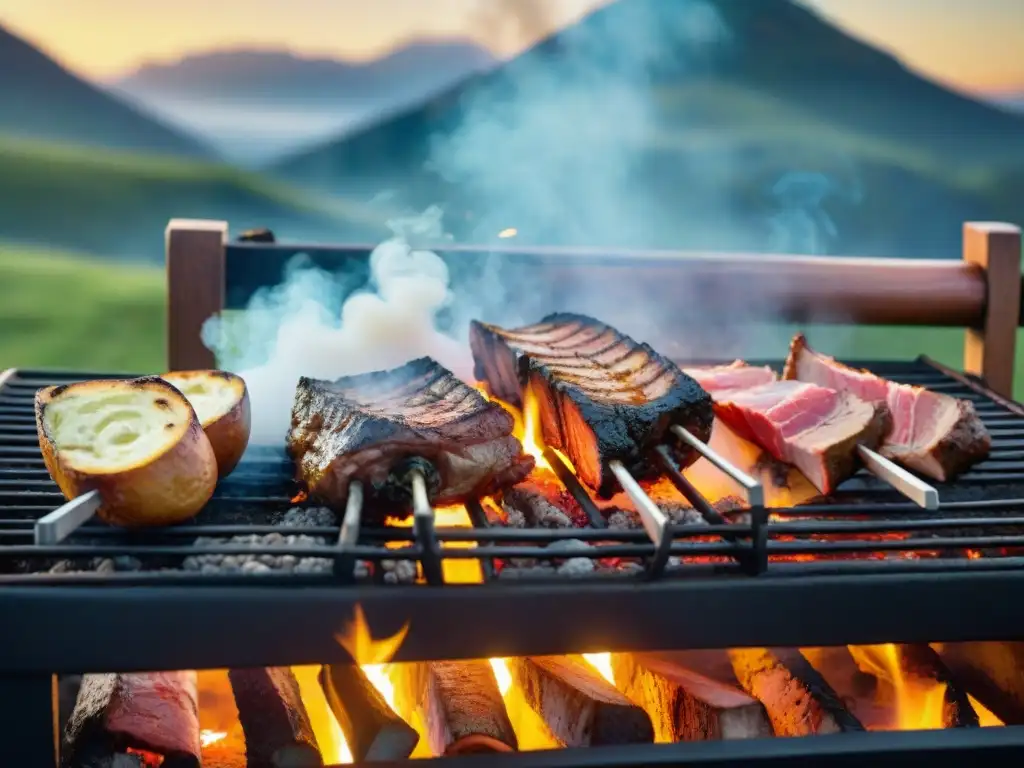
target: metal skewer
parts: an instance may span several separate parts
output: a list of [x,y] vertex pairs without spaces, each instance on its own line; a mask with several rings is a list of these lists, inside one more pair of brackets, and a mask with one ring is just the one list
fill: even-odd
[[36,546],[48,546],[60,543],[93,517],[101,505],[102,501],[98,491],[94,490],[73,499],[36,521],[34,528],[34,541]]
[[658,576],[667,563],[672,540],[669,530],[669,522],[667,516],[646,493],[620,461],[614,460],[608,463],[609,468],[615,476],[623,490],[629,497],[638,513],[645,531],[655,546],[655,554],[648,569],[648,576]]
[[351,551],[358,543],[364,495],[362,483],[356,480],[349,485],[345,511],[337,540],[338,556],[334,558],[334,575],[344,583],[351,583],[355,578],[355,559]]
[[426,480],[422,472],[417,469],[408,473],[412,492],[414,532],[422,550],[421,561],[424,576],[428,584],[435,585],[443,584],[444,581],[435,527],[435,515],[428,496]]
[[697,438],[681,426],[674,425],[670,428],[673,434],[727,475],[744,489],[748,504],[751,508],[764,506],[765,498],[764,490],[761,483],[732,464],[702,441]]
[[939,495],[937,490],[914,475],[874,451],[859,444],[858,452],[867,469],[878,478],[891,485],[899,492],[922,508],[929,510],[935,510],[939,508]]

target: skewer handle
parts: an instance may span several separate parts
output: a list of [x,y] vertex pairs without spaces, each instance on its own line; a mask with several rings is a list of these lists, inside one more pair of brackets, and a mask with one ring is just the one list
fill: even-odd
[[640,517],[647,534],[656,547],[660,548],[664,540],[668,521],[663,511],[658,507],[637,482],[620,461],[614,460],[609,463],[609,467],[624,491],[633,503]]
[[435,526],[435,515],[428,495],[426,479],[421,471],[414,469],[408,474],[412,493],[414,532],[422,550],[421,561],[424,576],[428,584],[444,584],[444,579]]
[[342,547],[351,547],[356,545],[358,539],[364,495],[362,483],[354,480],[349,486],[345,512],[340,529],[338,543]]
[[939,495],[937,490],[917,477],[876,452],[861,445],[858,449],[859,454],[868,470],[877,477],[892,486],[903,495],[921,507],[928,510],[935,510],[939,508]]
[[82,525],[93,517],[101,505],[102,500],[98,491],[93,490],[66,503],[38,520],[34,527],[34,541],[37,546],[45,546],[58,544],[69,536]]
[[762,484],[758,481],[732,464],[702,441],[698,439],[680,425],[673,425],[671,429],[672,433],[723,472],[744,489],[749,507],[760,507],[764,505],[765,496]]

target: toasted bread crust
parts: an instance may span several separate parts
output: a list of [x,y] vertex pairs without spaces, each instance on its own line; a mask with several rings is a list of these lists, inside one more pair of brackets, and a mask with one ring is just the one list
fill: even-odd
[[159,390],[161,397],[184,408],[188,403],[178,390],[157,376],[130,380],[90,381],[41,389],[35,395],[35,413],[40,450],[50,475],[68,500],[97,489],[103,501],[96,515],[107,523],[128,527],[164,526],[182,522],[196,515],[213,495],[217,480],[217,465],[213,449],[190,405],[187,410],[190,415],[188,423],[170,439],[170,443],[162,452],[140,464],[105,471],[77,466],[62,453],[47,425],[45,415],[48,407],[66,395],[116,391],[127,392],[138,389]]
[[201,422],[202,427],[210,441],[217,460],[219,478],[223,479],[233,471],[245,453],[251,435],[251,406],[248,391],[244,380],[235,374],[219,370],[197,370],[166,373],[163,378],[173,385],[175,381],[204,380],[221,380],[234,391],[237,397],[235,405],[219,417]]

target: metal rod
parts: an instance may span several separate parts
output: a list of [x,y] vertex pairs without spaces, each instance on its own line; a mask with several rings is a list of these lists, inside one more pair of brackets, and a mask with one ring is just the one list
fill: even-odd
[[355,480],[349,485],[345,511],[338,535],[337,546],[339,554],[334,560],[334,574],[341,582],[350,583],[355,580],[355,558],[352,551],[358,544],[363,503],[363,487],[361,481]]
[[762,506],[764,502],[764,491],[761,483],[735,466],[730,462],[682,427],[674,424],[671,428],[673,434],[696,451],[732,479],[744,489],[748,503],[751,507]]
[[34,530],[34,541],[37,546],[45,546],[58,544],[72,534],[81,526],[93,517],[101,505],[102,501],[98,491],[93,490],[68,502],[46,515],[35,523]]
[[595,528],[607,528],[607,523],[599,508],[595,504],[589,493],[566,463],[561,455],[549,448],[544,448],[543,455],[558,478],[586,515],[591,526]]
[[668,560],[672,538],[667,517],[641,487],[620,461],[614,460],[609,463],[609,468],[615,476],[623,490],[631,500],[651,541],[655,544],[655,554],[647,571],[649,578],[655,578],[662,573]]
[[929,510],[935,510],[939,508],[939,495],[936,489],[874,451],[859,444],[858,451],[860,456],[868,470],[877,477],[890,485],[903,495],[922,508]]
[[426,481],[422,473],[418,471],[411,471],[410,476],[413,504],[413,520],[416,537],[421,547],[421,563],[425,580],[432,585],[439,585],[444,583],[443,575],[435,527],[435,514],[428,497]]

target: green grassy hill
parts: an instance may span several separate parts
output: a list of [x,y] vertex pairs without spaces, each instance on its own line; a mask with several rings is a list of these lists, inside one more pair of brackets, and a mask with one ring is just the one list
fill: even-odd
[[163,255],[163,233],[170,218],[208,218],[228,220],[234,233],[249,227],[267,226],[291,239],[312,241],[353,240],[376,242],[386,232],[382,214],[359,205],[337,201],[324,194],[315,196],[225,165],[0,137],[0,238],[125,259],[159,261]]
[[[0,369],[15,367],[140,372],[161,371],[165,366],[165,288],[163,271],[154,267],[121,265],[50,249],[31,249],[0,245]],[[963,332],[953,329],[811,327],[805,328],[816,347],[849,359],[910,359],[924,353],[957,369],[962,365]],[[1024,345],[1017,359],[1016,397],[1024,400]],[[779,329],[779,348],[764,351],[766,356],[782,357],[785,353],[785,340],[792,329]]]

